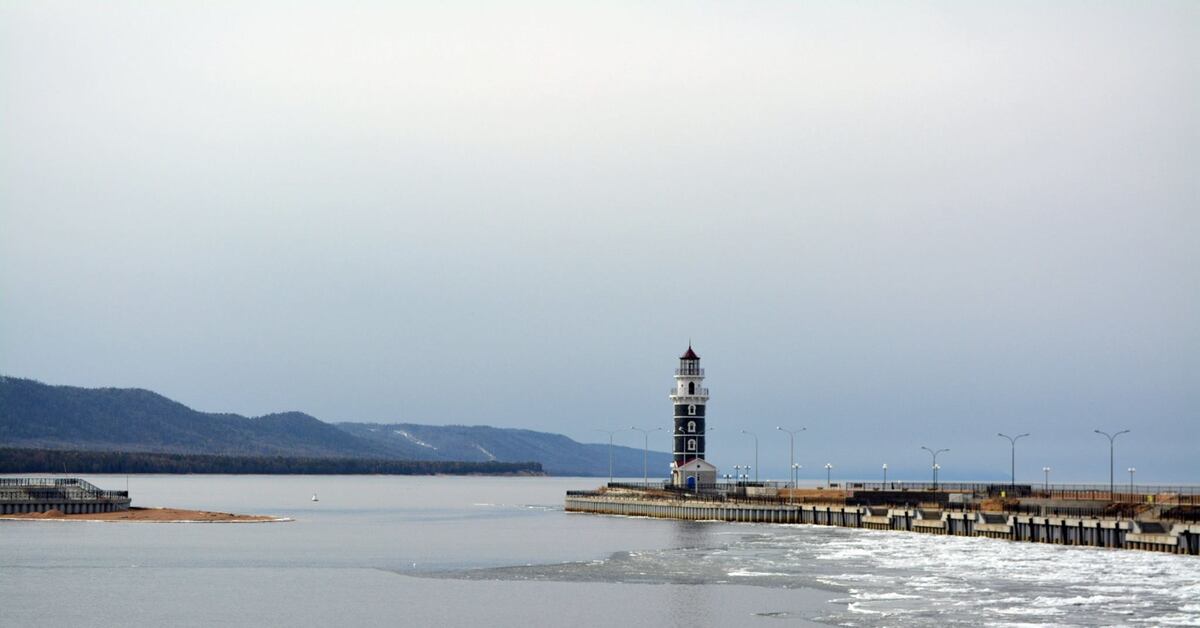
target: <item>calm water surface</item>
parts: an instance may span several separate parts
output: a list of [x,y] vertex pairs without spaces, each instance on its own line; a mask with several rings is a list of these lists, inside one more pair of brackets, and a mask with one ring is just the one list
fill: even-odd
[[[803,526],[687,522],[568,514],[560,509],[564,490],[597,486],[597,479],[313,476],[149,476],[129,480],[135,503],[293,517],[295,522],[276,524],[153,524],[0,522],[0,625],[127,625],[132,622],[181,625],[492,625],[736,626],[745,624],[882,626],[905,625],[1200,625],[1200,559],[1147,553],[1015,544],[1000,541]],[[124,488],[125,476],[92,476],[90,480],[105,488]]]

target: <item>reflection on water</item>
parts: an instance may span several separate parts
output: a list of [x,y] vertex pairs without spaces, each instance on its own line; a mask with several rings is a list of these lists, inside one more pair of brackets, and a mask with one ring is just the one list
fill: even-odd
[[[690,586],[671,589],[667,594],[667,603],[671,617],[678,619],[677,624],[698,626],[704,625],[706,618],[712,615],[711,600],[706,596],[706,587]],[[671,522],[670,528],[672,532],[672,550],[686,555],[697,556],[712,548],[711,526],[689,521]],[[677,573],[674,581],[695,583],[699,580],[688,580],[693,570],[699,571],[701,567],[692,565],[689,560],[681,560],[670,568]]]

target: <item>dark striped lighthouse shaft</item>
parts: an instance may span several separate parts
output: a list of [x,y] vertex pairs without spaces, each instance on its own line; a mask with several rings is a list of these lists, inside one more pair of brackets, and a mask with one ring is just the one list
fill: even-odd
[[674,409],[674,461],[678,465],[695,458],[705,458],[705,405],[701,403],[695,404],[675,404]]

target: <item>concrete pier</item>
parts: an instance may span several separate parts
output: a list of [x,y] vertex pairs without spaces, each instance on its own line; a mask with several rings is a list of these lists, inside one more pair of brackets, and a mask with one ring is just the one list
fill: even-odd
[[963,512],[834,504],[810,504],[712,502],[684,499],[660,499],[644,498],[632,493],[604,494],[593,491],[570,491],[565,500],[565,510],[571,512],[678,519],[682,520],[821,525],[959,536],[971,536],[1020,541],[1121,549],[1134,549],[1200,556],[1200,524],[1177,522],[1142,522],[1126,519],[1023,516],[996,512]]

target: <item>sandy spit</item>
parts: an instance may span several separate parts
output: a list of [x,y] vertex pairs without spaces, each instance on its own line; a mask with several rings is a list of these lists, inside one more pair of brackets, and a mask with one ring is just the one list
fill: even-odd
[[0,516],[0,520],[31,521],[71,521],[116,522],[173,523],[263,523],[292,521],[292,519],[263,515],[252,515],[169,508],[148,508],[132,507],[128,510],[106,513],[64,514],[56,509],[43,513],[25,513]]

